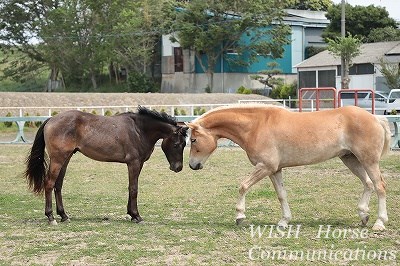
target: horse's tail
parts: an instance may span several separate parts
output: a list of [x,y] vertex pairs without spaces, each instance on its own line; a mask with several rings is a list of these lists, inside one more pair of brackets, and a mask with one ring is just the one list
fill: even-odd
[[385,116],[381,116],[377,115],[376,117],[384,130],[385,133],[384,138],[384,146],[381,155],[382,158],[384,156],[389,152],[390,148],[391,136],[391,132],[387,118]]
[[46,119],[43,123],[38,130],[30,152],[26,160],[26,164],[27,166],[26,170],[24,174],[30,189],[37,194],[41,194],[44,189],[44,180],[46,175],[47,169],[47,156],[45,152],[44,127],[50,119]]

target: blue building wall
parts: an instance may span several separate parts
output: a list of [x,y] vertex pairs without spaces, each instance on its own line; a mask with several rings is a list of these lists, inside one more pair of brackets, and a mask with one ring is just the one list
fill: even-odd
[[[243,66],[235,64],[228,59],[237,59],[237,57],[241,56],[243,61],[247,61],[249,56],[245,53],[241,55],[233,53],[228,53],[224,55],[223,59],[219,58],[216,65],[214,69],[214,73],[248,73],[255,74],[262,70],[268,69],[267,64],[274,61],[279,64],[279,69],[285,74],[289,74],[293,73],[292,56],[292,44],[284,45],[284,50],[283,57],[281,58],[274,59],[269,56],[265,56],[259,55],[257,59],[259,60],[248,66]],[[197,59],[195,61],[195,73],[204,73]],[[250,37],[244,34],[241,41],[246,43],[250,41]],[[207,58],[203,55],[203,64],[207,66]],[[289,38],[293,39],[290,35]]]

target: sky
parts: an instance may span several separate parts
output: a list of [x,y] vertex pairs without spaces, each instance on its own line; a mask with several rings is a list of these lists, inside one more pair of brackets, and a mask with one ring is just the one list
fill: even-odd
[[[400,21],[400,0],[347,0],[345,1],[353,6],[357,5],[366,6],[371,5],[385,7],[388,12],[389,12],[389,16],[397,21]],[[333,0],[334,4],[341,3],[341,0]]]

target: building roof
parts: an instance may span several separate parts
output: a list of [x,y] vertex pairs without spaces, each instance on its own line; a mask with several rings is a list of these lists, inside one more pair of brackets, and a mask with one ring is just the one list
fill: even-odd
[[[361,54],[353,59],[353,64],[374,63],[379,63],[382,57],[389,62],[400,62],[400,41],[393,41],[389,42],[366,43],[361,45]],[[317,67],[330,66],[336,66],[341,64],[341,59],[332,55],[327,49],[303,61],[295,66],[297,68]]]
[[285,23],[290,25],[297,24],[302,24],[311,25],[314,27],[321,27],[325,28],[330,22],[325,16],[326,12],[322,11],[297,10],[295,9],[285,9],[286,15],[284,18]]

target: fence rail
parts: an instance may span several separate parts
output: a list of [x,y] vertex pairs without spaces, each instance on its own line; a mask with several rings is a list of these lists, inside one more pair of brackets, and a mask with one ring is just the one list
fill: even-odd
[[[37,122],[43,121],[52,116],[53,110],[69,110],[73,109],[80,110],[100,110],[101,115],[105,115],[107,110],[120,110],[123,112],[136,110],[137,106],[80,106],[76,107],[0,107],[0,123],[7,122],[15,122],[17,126],[16,138],[12,141],[0,142],[1,143],[31,143],[25,136],[24,130],[27,122]],[[162,110],[177,118],[177,122],[187,122],[191,121],[200,115],[203,111],[207,111],[219,106],[224,106],[228,104],[185,104],[183,105],[142,105],[148,108],[160,111]],[[386,116],[391,125],[392,133],[392,148],[400,148],[400,115],[389,115],[391,116]],[[290,108],[290,106],[294,106],[298,99],[269,99],[267,100],[241,100],[238,102],[243,104],[254,103],[280,104],[293,111],[298,111],[298,108]],[[40,110],[46,110],[46,115],[30,116],[25,115],[28,110]],[[310,108],[303,108],[303,111],[315,111],[316,109],[315,100],[310,99]],[[8,117],[1,114],[1,110],[12,110],[16,111],[14,116]],[[320,108],[320,110],[327,109],[332,109],[330,108]],[[186,110],[187,113],[183,114],[182,110]],[[376,110],[380,110],[377,107]]]

